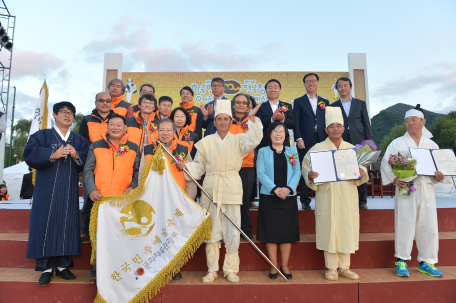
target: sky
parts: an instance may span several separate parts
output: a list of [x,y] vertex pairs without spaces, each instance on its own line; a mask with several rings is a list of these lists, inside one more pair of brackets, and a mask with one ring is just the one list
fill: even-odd
[[[371,117],[383,109],[399,102],[414,105],[420,103],[422,108],[441,113],[456,110],[456,12],[456,1],[277,1],[235,0],[227,2],[204,1],[66,1],[4,0],[10,12],[16,16],[15,42],[12,59],[11,86],[17,87],[15,119],[32,117],[45,78],[50,90],[49,103],[65,100],[75,103],[78,112],[89,114],[93,107],[94,95],[102,89],[104,53],[123,53],[123,71],[348,71],[347,53],[366,53]],[[0,63],[8,60],[10,53],[3,48],[0,52]]]

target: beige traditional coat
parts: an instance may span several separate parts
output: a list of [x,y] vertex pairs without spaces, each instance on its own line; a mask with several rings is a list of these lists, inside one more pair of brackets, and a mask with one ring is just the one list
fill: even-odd
[[[367,169],[363,166],[359,166],[364,172],[364,176],[362,180],[341,181],[316,184],[309,180],[308,174],[311,170],[310,155],[310,151],[329,150],[338,150],[328,137],[325,141],[317,144],[306,154],[302,164],[302,174],[307,186],[316,192],[316,206],[315,210],[316,226],[316,245],[317,249],[327,251],[331,253],[353,253],[359,249],[359,202],[357,186],[367,182],[368,178]],[[349,143],[342,141],[338,149],[344,149],[355,148]]]
[[[214,201],[220,207],[221,204],[242,204],[242,199],[243,191],[241,179],[239,175],[239,171],[242,166],[243,158],[259,144],[263,136],[262,124],[259,118],[255,116],[255,123],[248,121],[249,132],[234,135],[229,132],[222,141],[217,133],[205,137],[195,145],[197,152],[194,162],[186,164],[188,170],[195,179],[199,179],[205,172],[206,174],[204,181],[203,187],[212,197]],[[209,199],[202,193],[202,204],[209,203]]]

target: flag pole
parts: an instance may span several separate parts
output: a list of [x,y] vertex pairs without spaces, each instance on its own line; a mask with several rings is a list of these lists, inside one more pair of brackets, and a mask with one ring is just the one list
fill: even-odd
[[[249,242],[257,251],[277,272],[284,279],[288,282],[290,282],[288,280],[282,273],[268,258],[254,243],[242,230],[225,211],[221,210],[221,213],[226,216],[231,223],[238,229],[245,239],[247,239]],[[212,203],[216,205],[212,198],[197,181],[188,171],[185,167],[184,171],[198,187],[209,199]],[[152,135],[156,141],[176,163],[179,162],[165,146],[157,139]]]

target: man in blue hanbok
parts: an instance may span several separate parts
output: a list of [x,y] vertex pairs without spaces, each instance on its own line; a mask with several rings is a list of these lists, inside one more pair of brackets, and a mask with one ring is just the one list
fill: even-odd
[[72,132],[70,128],[74,120],[76,109],[72,103],[64,101],[57,103],[53,106],[53,116],[56,123],[53,128],[41,130],[31,135],[24,151],[24,160],[32,168],[36,169],[35,188],[30,218],[29,238],[27,252],[27,258],[34,258],[36,262],[35,270],[43,272],[39,280],[39,286],[45,286],[50,282],[55,267],[55,274],[66,280],[72,280],[76,277],[67,269],[73,266],[72,255],[77,255],[81,253],[80,235],[78,173],[83,171],[89,147],[88,142],[80,136]]

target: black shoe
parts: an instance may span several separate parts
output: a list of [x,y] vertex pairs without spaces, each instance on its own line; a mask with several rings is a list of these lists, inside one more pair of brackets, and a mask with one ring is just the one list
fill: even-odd
[[291,273],[289,274],[285,273],[282,269],[282,265],[280,268],[282,274],[288,279],[292,279],[292,274]]
[[367,205],[359,205],[359,210],[368,210],[368,209]]
[[269,278],[272,279],[277,279],[278,273],[272,274],[273,273],[269,273]]
[[91,242],[90,237],[90,235],[88,234],[82,234],[80,235],[81,241],[81,243],[89,243]]
[[75,278],[74,274],[70,272],[68,268],[63,269],[65,270],[59,271],[59,270],[57,267],[55,271],[55,276],[60,276],[65,280],[74,280]]
[[181,273],[179,271],[173,278],[173,280],[180,280],[182,277]]
[[311,208],[309,204],[302,204],[302,209],[305,210],[311,210]]
[[53,271],[49,272],[42,273],[42,274],[39,279],[39,286],[45,286],[50,283],[51,279],[53,276]]

